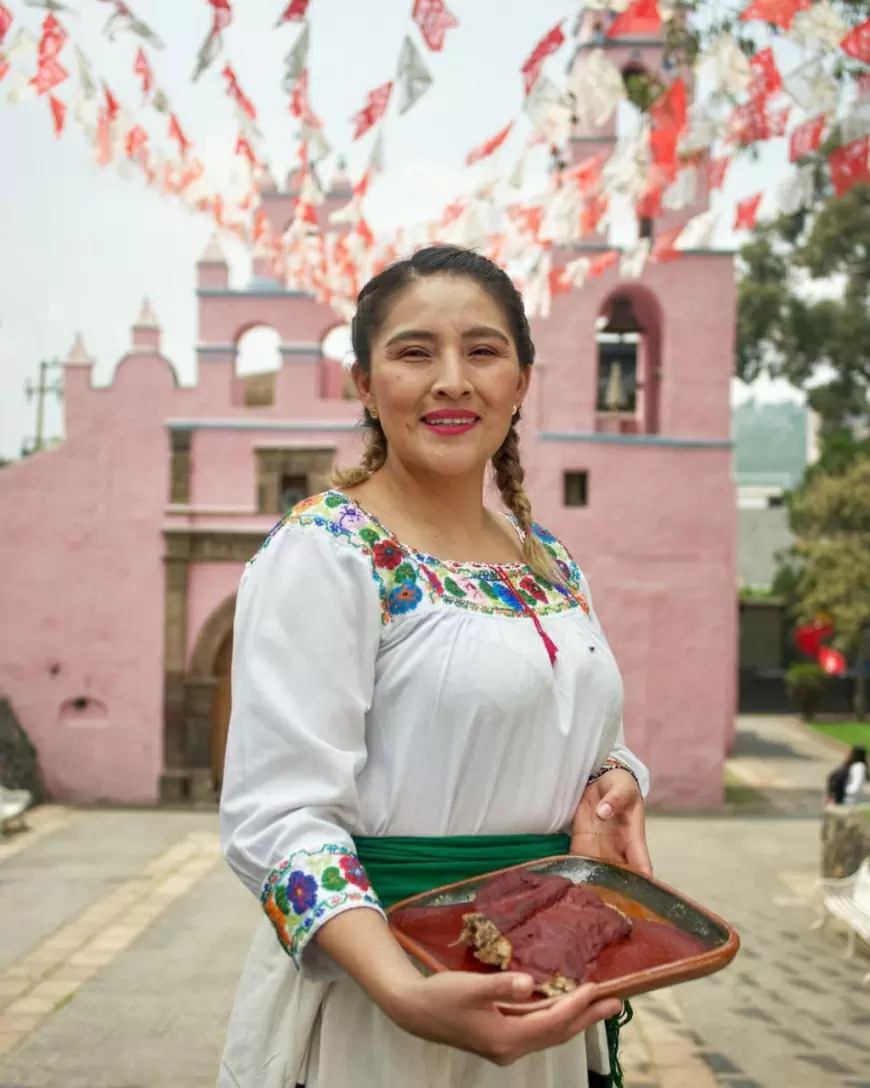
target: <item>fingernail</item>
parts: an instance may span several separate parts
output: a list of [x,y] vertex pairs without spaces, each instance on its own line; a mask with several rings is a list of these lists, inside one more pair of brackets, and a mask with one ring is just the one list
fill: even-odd
[[611,805],[606,802],[602,802],[598,807],[596,811],[599,818],[607,820],[614,814]]
[[533,979],[529,976],[519,976],[513,980],[512,989],[515,995],[522,996],[530,993],[533,987]]

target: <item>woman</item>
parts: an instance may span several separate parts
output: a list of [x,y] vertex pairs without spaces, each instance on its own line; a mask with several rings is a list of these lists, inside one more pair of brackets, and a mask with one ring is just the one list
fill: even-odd
[[862,746],[855,746],[850,751],[845,761],[831,773],[828,779],[827,788],[827,800],[833,804],[856,803],[860,801],[863,788],[868,772],[866,749]]
[[[337,490],[304,501],[278,526],[243,576],[238,599],[233,668],[233,705],[220,810],[225,857],[266,910],[246,965],[232,1016],[219,1084],[223,1088],[320,1088],[598,1086],[614,1084],[603,1021],[619,1015],[619,1002],[592,1000],[586,986],[547,1010],[514,1017],[497,1011],[496,1002],[529,997],[532,980],[519,974],[421,976],[388,931],[382,907],[414,891],[572,849],[649,870],[644,831],[645,768],[623,745],[621,676],[592,610],[588,586],[566,549],[532,522],[515,428],[531,377],[534,349],[520,296],[505,273],[477,253],[436,246],[388,268],[362,289],[353,323],[354,377],[364,409],[368,443],[360,466],[339,474]],[[489,511],[482,498],[489,462],[510,518]]]

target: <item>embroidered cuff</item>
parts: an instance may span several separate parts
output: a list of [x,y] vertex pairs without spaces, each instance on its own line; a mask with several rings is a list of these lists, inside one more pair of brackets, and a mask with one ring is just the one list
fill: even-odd
[[381,910],[381,905],[356,854],[342,846],[328,844],[318,851],[300,851],[274,868],[268,876],[261,893],[263,909],[275,928],[279,940],[298,968],[302,951],[308,940],[325,921],[349,907],[366,906]]
[[617,769],[623,770],[630,774],[635,781],[643,793],[642,788],[637,774],[628,764],[614,757],[608,757],[604,764],[588,778],[587,785],[595,781],[608,772]]

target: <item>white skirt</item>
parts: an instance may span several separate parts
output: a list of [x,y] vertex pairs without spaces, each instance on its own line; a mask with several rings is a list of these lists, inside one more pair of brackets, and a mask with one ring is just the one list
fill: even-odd
[[262,919],[244,967],[230,1021],[216,1088],[333,1088],[457,1088],[587,1088],[587,1066],[605,1073],[608,1069],[606,1035],[602,1024],[564,1045],[526,1056],[507,1068],[498,1067],[478,1057],[450,1047],[421,1040],[397,1027],[353,980],[346,977],[336,982],[314,982],[300,973],[278,943],[270,923]]

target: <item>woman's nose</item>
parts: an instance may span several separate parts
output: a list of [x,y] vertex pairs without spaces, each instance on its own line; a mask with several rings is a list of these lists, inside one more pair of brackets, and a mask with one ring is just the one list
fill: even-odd
[[471,387],[469,370],[463,351],[456,349],[448,349],[442,353],[435,381],[435,391],[448,396],[457,397],[470,393]]

